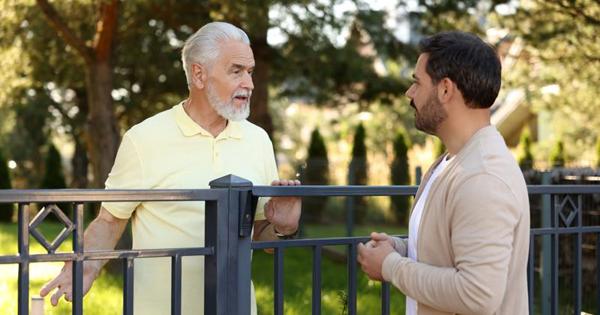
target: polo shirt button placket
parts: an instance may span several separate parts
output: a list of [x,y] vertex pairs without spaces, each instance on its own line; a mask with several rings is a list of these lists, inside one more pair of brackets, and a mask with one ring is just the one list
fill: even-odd
[[220,171],[221,169],[221,163],[219,158],[218,139],[215,139],[213,142],[213,165],[217,171]]

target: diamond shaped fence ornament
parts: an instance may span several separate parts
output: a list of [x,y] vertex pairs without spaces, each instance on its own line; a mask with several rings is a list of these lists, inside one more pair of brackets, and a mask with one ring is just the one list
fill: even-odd
[[[56,250],[75,228],[74,224],[72,222],[63,212],[58,206],[54,204],[50,204],[43,207],[41,210],[30,223],[29,228],[30,234],[50,253],[54,253]],[[58,219],[64,226],[62,230],[55,238],[51,243],[48,242],[41,232],[36,229],[50,213],[54,213]]]
[[563,199],[559,203],[559,196],[556,196],[556,208],[561,219],[566,227],[570,227],[577,215],[579,211],[579,208],[573,200],[570,195],[565,195]]

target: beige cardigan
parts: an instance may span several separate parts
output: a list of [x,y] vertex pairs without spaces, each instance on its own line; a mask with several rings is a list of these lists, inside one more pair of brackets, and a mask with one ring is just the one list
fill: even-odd
[[[382,274],[385,280],[391,282],[400,290],[417,301],[419,315],[440,314],[496,314],[519,315],[528,313],[527,269],[530,223],[528,193],[522,174],[501,136],[492,125],[479,130],[465,145],[433,184],[425,203],[419,229],[417,246],[418,263],[406,257],[406,240],[396,239],[396,252],[385,257]],[[427,173],[416,195],[417,200],[432,172],[433,166]]]

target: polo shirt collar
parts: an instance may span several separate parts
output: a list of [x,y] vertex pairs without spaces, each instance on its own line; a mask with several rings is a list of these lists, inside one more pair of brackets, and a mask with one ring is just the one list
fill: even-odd
[[[191,119],[185,111],[183,107],[183,101],[173,107],[175,116],[176,123],[184,136],[188,137],[193,136],[199,134],[205,136],[212,137],[212,135]],[[228,120],[227,126],[216,138],[232,138],[241,139],[242,137],[241,122],[234,121]]]

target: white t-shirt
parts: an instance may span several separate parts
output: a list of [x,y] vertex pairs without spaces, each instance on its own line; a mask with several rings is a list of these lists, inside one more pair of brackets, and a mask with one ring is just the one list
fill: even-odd
[[[436,167],[426,184],[412,212],[409,223],[409,233],[407,255],[411,260],[417,261],[417,244],[420,221],[423,213],[425,203],[432,185],[440,174],[441,174],[446,167],[453,159],[453,157],[448,158],[447,154]],[[408,296],[406,296],[406,315],[417,315],[417,302]]]

